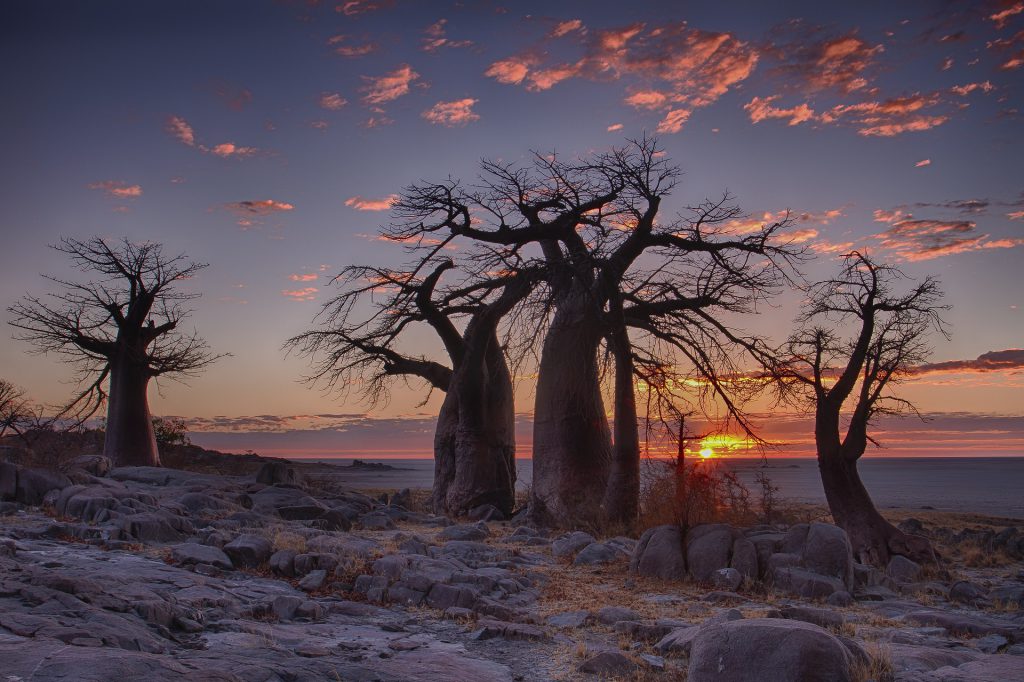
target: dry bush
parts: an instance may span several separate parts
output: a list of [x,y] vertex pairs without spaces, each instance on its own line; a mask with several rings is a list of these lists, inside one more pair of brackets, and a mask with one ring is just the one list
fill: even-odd
[[894,666],[891,651],[886,645],[876,642],[868,642],[864,648],[868,660],[859,659],[852,665],[851,676],[855,682],[891,682],[894,678]]
[[642,485],[640,505],[640,528],[645,529],[659,525],[674,524],[687,528],[706,523],[728,523],[734,525],[745,525],[757,522],[757,515],[752,507],[750,492],[732,471],[712,460],[685,462],[681,468],[673,461],[656,461],[651,463],[651,472]]

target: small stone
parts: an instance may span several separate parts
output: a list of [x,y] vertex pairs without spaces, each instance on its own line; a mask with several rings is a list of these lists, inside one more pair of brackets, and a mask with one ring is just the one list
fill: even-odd
[[595,542],[588,545],[578,553],[572,564],[578,566],[587,565],[600,565],[616,562],[620,557],[620,553],[614,549],[603,543]]
[[597,614],[597,620],[603,624],[608,625],[614,625],[614,623],[622,621],[633,621],[640,620],[640,614],[631,609],[615,606],[605,606],[600,609]]
[[549,617],[546,622],[547,626],[562,628],[580,628],[587,624],[593,618],[588,610],[579,610],[577,611],[572,611],[555,614]]
[[723,568],[715,571],[711,576],[711,582],[712,586],[718,589],[733,592],[738,589],[743,580],[742,574],[736,568]]
[[307,592],[311,592],[320,589],[325,583],[328,571],[321,569],[309,572],[299,583],[299,588]]
[[620,676],[635,672],[638,667],[634,661],[618,651],[604,651],[590,658],[580,665],[578,671],[585,673],[606,676]]

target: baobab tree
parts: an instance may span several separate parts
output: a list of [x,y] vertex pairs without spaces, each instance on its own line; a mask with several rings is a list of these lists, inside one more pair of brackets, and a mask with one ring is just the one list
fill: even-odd
[[797,330],[787,343],[788,362],[781,367],[783,377],[814,405],[817,458],[827,502],[835,522],[847,532],[858,560],[884,566],[893,554],[920,560],[935,558],[926,538],[905,534],[880,516],[856,468],[869,443],[879,445],[868,433],[874,417],[916,411],[911,403],[895,395],[892,389],[931,353],[926,339],[931,331],[946,334],[940,314],[946,308],[940,304],[942,291],[932,276],[914,284],[897,268],[876,261],[863,252],[845,254],[840,275],[812,286]]
[[173,378],[194,375],[221,356],[211,354],[206,343],[194,333],[184,335],[179,327],[190,311],[183,304],[199,295],[178,290],[179,284],[207,266],[187,259],[186,255],[166,256],[160,244],[148,242],[134,243],[126,239],[112,244],[98,237],[83,241],[66,238],[52,248],[68,256],[77,269],[96,277],[83,282],[55,277],[46,277],[63,290],[41,297],[27,296],[8,309],[15,317],[10,323],[21,331],[15,337],[33,344],[33,352],[59,354],[78,367],[81,390],[61,409],[60,416],[82,423],[106,404],[107,412],[104,452],[117,465],[159,466],[160,462],[148,400],[149,380],[159,377]]
[[[433,247],[429,256],[407,272],[371,267],[348,267],[336,280],[344,290],[325,304],[318,316],[319,326],[290,339],[285,346],[315,358],[310,381],[343,391],[360,384],[365,399],[374,404],[386,399],[390,382],[400,377],[415,377],[446,394],[437,419],[434,441],[435,470],[431,504],[437,512],[460,516],[481,505],[490,503],[508,516],[513,509],[516,480],[513,383],[498,334],[499,322],[532,291],[536,273],[524,265],[508,274],[482,278],[460,286],[438,287],[443,274],[457,267],[450,259],[434,260],[439,248]],[[418,323],[429,327],[440,339],[449,358],[449,364],[401,352],[401,343]],[[368,315],[360,315],[365,299],[379,294]]]
[[[628,524],[635,518],[639,483],[639,449],[633,376],[636,345],[629,335],[632,328],[656,340],[650,348],[672,349],[695,363],[697,373],[715,376],[726,346],[742,339],[715,317],[715,308],[744,310],[768,292],[785,262],[798,257],[798,250],[781,238],[786,219],[739,235],[728,231],[740,214],[727,198],[695,207],[684,218],[659,220],[661,204],[678,182],[679,170],[666,161],[655,140],[647,138],[575,162],[537,153],[529,166],[485,161],[477,185],[466,187],[455,181],[416,184],[406,189],[394,206],[396,219],[386,233],[402,241],[467,241],[479,263],[494,259],[494,267],[532,249],[543,264],[546,296],[535,298],[540,355],[534,414],[532,516],[540,524],[593,526],[610,521]],[[607,343],[616,361],[614,438],[603,406],[600,347]],[[662,323],[685,320],[699,324],[702,329],[664,330]],[[728,392],[729,386],[716,379],[708,383],[714,392]]]

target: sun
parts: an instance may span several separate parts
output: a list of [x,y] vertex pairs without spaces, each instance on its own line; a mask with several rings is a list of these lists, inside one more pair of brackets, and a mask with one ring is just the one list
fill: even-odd
[[714,452],[712,448],[708,447],[699,451],[699,455],[703,458],[706,459],[710,458],[714,456]]

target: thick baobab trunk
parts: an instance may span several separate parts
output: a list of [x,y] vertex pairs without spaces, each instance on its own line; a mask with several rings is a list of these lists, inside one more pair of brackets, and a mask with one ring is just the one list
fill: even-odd
[[515,469],[514,404],[512,381],[500,346],[493,330],[479,341],[485,347],[476,349],[471,330],[467,330],[468,352],[454,372],[438,420],[435,436],[435,467],[433,505],[436,512],[459,516],[482,504],[494,505],[507,516],[511,514],[514,504]]
[[533,453],[533,477],[529,512],[537,523],[556,526],[596,526],[602,522],[602,504],[607,485],[611,455],[611,440],[600,389],[597,352],[601,337],[599,321],[584,294],[573,297],[565,296],[559,304],[543,344],[535,402]]
[[640,461],[639,434],[633,376],[632,348],[625,327],[620,327],[612,336],[612,346],[615,362],[613,447],[608,481],[604,499],[604,510],[607,522],[631,531],[637,520],[639,504],[640,476]]
[[111,362],[106,431],[104,445],[104,455],[110,458],[115,466],[160,466],[160,460],[148,402],[147,391],[150,376],[146,367],[124,360]]
[[935,555],[929,542],[925,538],[904,533],[885,520],[875,507],[857,471],[857,459],[844,457],[840,451],[823,451],[819,449],[818,462],[827,501],[835,523],[846,531],[851,543],[855,558],[860,562],[885,567],[892,555],[902,555],[917,561],[935,561]]

